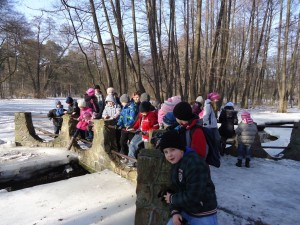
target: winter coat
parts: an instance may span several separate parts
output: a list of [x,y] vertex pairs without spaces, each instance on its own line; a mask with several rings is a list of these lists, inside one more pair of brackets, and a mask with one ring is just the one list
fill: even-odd
[[106,105],[102,113],[102,117],[105,118],[108,116],[109,116],[109,119],[118,119],[121,111],[121,109],[120,105],[115,103],[113,106],[110,106]]
[[97,97],[99,108],[99,113],[102,113],[104,109],[105,105],[105,100],[103,94],[99,93],[96,93],[95,96]]
[[210,99],[206,99],[204,104],[203,115],[203,126],[209,128],[218,128],[217,121],[215,114],[215,113],[211,104],[211,100]]
[[91,121],[89,121],[85,120],[83,115],[84,115],[85,112],[89,112],[92,113],[92,109],[87,107],[83,108],[81,108],[80,113],[80,115],[78,119],[79,122],[77,123],[76,128],[80,129],[81,130],[87,131],[88,130],[88,126],[91,125]]
[[136,130],[140,129],[142,134],[142,140],[145,141],[149,141],[149,131],[158,129],[159,127],[159,125],[157,119],[158,118],[157,113],[156,111],[149,111],[145,116],[140,113],[139,112],[138,118],[133,126],[134,129]]
[[63,122],[63,118],[60,117],[64,115],[64,113],[62,112],[66,111],[62,108],[59,108],[62,110],[60,110],[57,108],[50,110],[47,115],[47,117],[51,120],[52,120],[54,126],[59,127],[61,127]]
[[85,95],[84,100],[85,98],[86,106],[86,107],[91,108],[93,113],[96,112],[94,113],[99,113],[99,109],[98,100],[96,96],[95,95],[91,96]]
[[78,118],[80,114],[80,108],[78,106],[77,102],[73,102],[75,103],[69,105],[67,110],[67,114],[69,114],[74,118]]
[[236,112],[232,106],[225,106],[222,110],[219,117],[218,122],[222,124],[221,125],[219,128],[219,132],[222,137],[227,138],[225,139],[231,138],[236,135],[235,134],[234,125],[237,125],[238,123],[237,110]]
[[136,116],[138,115],[138,109],[136,108],[136,104],[135,104],[131,102],[124,107],[123,108],[120,114],[120,116],[118,120],[117,125],[118,127],[127,128],[131,127],[134,124]]
[[209,167],[206,162],[202,159],[192,150],[187,149],[182,159],[176,164],[172,165],[171,174],[171,180],[172,184],[171,188],[172,192],[170,198],[170,210],[184,211],[191,215],[200,216],[211,215],[217,213],[217,201],[215,191],[215,187],[212,181],[210,176]]
[[255,137],[257,133],[257,127],[255,123],[250,123],[248,124],[242,121],[242,122],[239,123],[238,127],[235,131],[235,132],[237,136],[238,143],[240,143],[246,145],[252,145],[254,141]]
[[[195,128],[195,126],[200,124],[198,123],[201,122],[198,117],[198,116],[195,115],[195,118],[185,125],[181,125],[179,129],[179,132],[181,137],[184,142],[182,143],[187,143],[186,138],[186,131],[189,130],[190,130],[189,134],[190,135],[192,135],[190,139],[191,139],[191,142],[189,147],[196,151],[197,153],[197,154],[201,156],[201,158],[205,159],[207,154],[207,149],[206,144],[207,144],[205,136],[201,128]],[[191,134],[190,133],[191,131],[193,133]]]

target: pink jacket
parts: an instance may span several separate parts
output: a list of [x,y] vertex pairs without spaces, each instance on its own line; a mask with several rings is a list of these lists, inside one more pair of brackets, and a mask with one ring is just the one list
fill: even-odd
[[79,122],[77,123],[76,128],[78,128],[78,129],[86,131],[88,127],[91,123],[91,120],[86,120],[84,117],[84,113],[88,112],[92,114],[92,109],[88,107],[84,107],[86,108],[81,108],[80,111],[80,115],[78,119]]

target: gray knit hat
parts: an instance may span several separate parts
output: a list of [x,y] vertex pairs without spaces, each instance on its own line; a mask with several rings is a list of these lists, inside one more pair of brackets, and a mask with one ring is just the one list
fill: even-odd
[[123,103],[128,103],[129,101],[130,100],[128,95],[127,94],[123,94],[120,98],[120,102]]
[[140,102],[147,101],[149,102],[150,101],[150,97],[148,93],[147,95],[146,91],[145,93],[142,93],[140,97]]

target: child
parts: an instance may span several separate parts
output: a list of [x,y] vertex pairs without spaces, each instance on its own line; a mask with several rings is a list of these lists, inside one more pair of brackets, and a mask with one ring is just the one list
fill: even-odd
[[257,127],[254,123],[251,117],[250,113],[245,111],[241,115],[242,120],[239,124],[237,130],[236,128],[235,132],[237,136],[238,144],[238,160],[236,164],[237,167],[242,167],[242,162],[244,150],[245,150],[245,156],[246,160],[245,165],[248,169],[250,167],[251,149],[250,149],[252,144],[253,144],[255,137],[257,133]]
[[[120,98],[121,103],[123,107],[122,112],[121,110],[120,116],[117,123],[117,126],[120,130],[121,128],[120,143],[121,153],[125,155],[128,155],[128,141],[129,141],[133,138],[134,134],[134,133],[128,131],[127,129],[129,129],[134,123],[135,119],[138,114],[138,110],[136,106],[133,102],[129,102],[129,97],[127,94],[123,94]],[[123,161],[126,162],[126,160]]]
[[[197,115],[192,113],[192,109],[189,103],[187,102],[179,102],[174,108],[173,113],[176,118],[176,120],[179,124],[180,126],[179,131],[181,135],[180,135],[183,140],[184,143],[196,151],[201,157],[201,158],[205,159],[207,154],[206,139],[204,134],[201,128],[196,126],[201,126],[201,122],[198,117]],[[186,143],[186,135],[192,135],[191,138],[191,142],[190,144]],[[189,133],[193,130],[192,134]]]
[[167,161],[172,164],[171,173],[171,187],[168,191],[163,193],[163,198],[170,207],[171,217],[167,225],[181,225],[184,220],[188,224],[199,225],[203,224],[210,225],[217,225],[217,202],[215,188],[210,176],[209,168],[205,161],[200,158],[198,154],[190,148],[186,148],[177,131],[172,130],[166,132],[162,137],[159,146]]
[[237,111],[234,110],[234,105],[232,102],[228,102],[222,110],[219,117],[218,122],[222,124],[221,125],[219,128],[219,132],[221,137],[221,155],[223,156],[226,151],[226,140],[235,136],[234,125],[238,125]]
[[105,100],[106,104],[102,114],[102,118],[105,119],[118,119],[121,111],[121,109],[120,105],[115,102],[115,99],[113,95],[108,95]]
[[92,124],[92,109],[86,106],[86,104],[85,100],[81,99],[78,102],[78,106],[80,109],[80,115],[78,119],[77,120],[79,121],[76,126],[77,129],[73,137],[77,137],[79,133],[82,139],[86,139],[86,138],[89,128]]
[[99,113],[100,111],[98,103],[98,100],[96,96],[95,95],[95,89],[93,88],[89,88],[86,92],[85,96],[86,106],[86,107],[91,108],[92,112],[94,118],[97,119],[101,118]]
[[[221,152],[221,137],[218,130],[217,119],[217,102],[219,101],[220,97],[220,95],[216,92],[212,92],[207,95],[207,98],[204,103],[204,108],[202,112],[200,114],[203,112],[203,126],[212,130],[214,137],[214,139],[218,142],[219,148],[219,152]],[[200,115],[199,115],[200,118],[202,116]]]
[[172,112],[176,104],[177,104],[182,101],[180,96],[174,96],[165,101],[164,102],[161,106],[161,108],[158,112],[158,122],[160,126],[160,129],[163,129],[163,119],[166,113],[171,112]]
[[48,116],[49,119],[52,120],[54,127],[54,132],[55,134],[59,134],[60,131],[62,126],[63,120],[61,117],[64,115],[64,111],[67,111],[63,109],[63,106],[60,101],[56,101],[56,108],[49,111],[47,116]]
[[[137,151],[139,146],[142,142],[149,142],[149,133],[150,131],[158,129],[159,127],[157,119],[157,112],[153,111],[150,111],[151,107],[151,103],[146,101],[140,103],[139,110],[140,114],[139,112],[138,118],[134,125],[133,125],[132,129],[128,129],[128,131],[134,130],[137,131],[136,133],[130,142],[129,147],[129,151],[128,156],[134,158],[136,158]],[[126,166],[130,167],[134,166],[134,162],[130,160]]]
[[67,111],[63,112],[66,114],[70,114],[72,118],[78,118],[80,114],[80,110],[76,101],[75,103],[72,97],[68,97],[66,98],[66,102],[68,106],[68,107]]

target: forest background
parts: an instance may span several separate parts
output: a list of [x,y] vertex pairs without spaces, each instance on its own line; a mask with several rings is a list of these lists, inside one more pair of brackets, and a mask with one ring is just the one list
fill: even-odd
[[218,91],[224,101],[238,102],[243,109],[263,104],[276,104],[279,112],[286,112],[288,103],[300,105],[300,64],[299,60],[300,10],[300,0],[180,0],[175,1],[151,0],[138,1],[134,0],[91,0],[87,1],[77,0],[51,0],[51,7],[43,8],[35,8],[34,0],[30,6],[37,11],[36,15],[30,18],[16,9],[19,1],[0,0],[0,97],[33,98],[76,96],[80,96],[90,87],[99,84],[104,94],[107,87],[113,86],[119,94],[126,93],[130,94],[137,90],[148,93],[159,102],[171,96],[181,95],[183,100],[192,101],[199,95],[205,95],[212,91]]

